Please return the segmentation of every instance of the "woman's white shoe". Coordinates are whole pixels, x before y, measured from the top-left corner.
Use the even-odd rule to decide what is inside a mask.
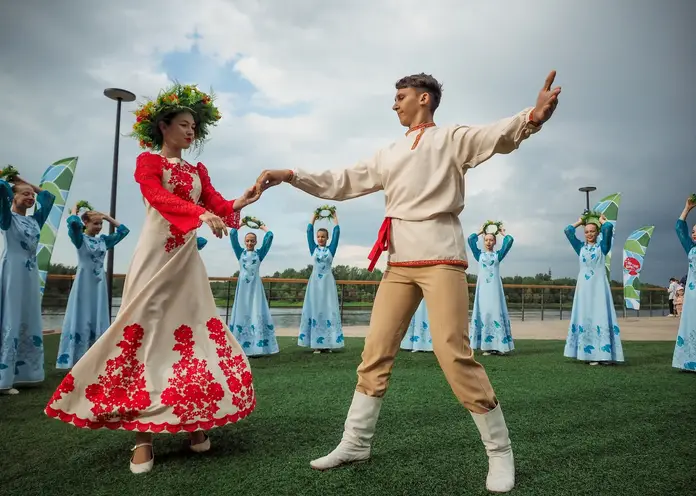
[[[211,447],[211,443],[209,438],[206,434],[204,441],[200,443],[196,444],[190,444],[190,449],[195,452],[198,453],[202,453],[208,451]]]
[[[133,459],[131,456],[130,465],[130,469],[132,473],[137,474],[150,472],[152,470],[154,463],[154,449],[151,441],[147,443],[141,443],[134,446],[131,451],[135,452],[134,451],[139,448],[145,446],[150,446],[152,456],[150,460],[146,462],[137,464],[133,463]]]

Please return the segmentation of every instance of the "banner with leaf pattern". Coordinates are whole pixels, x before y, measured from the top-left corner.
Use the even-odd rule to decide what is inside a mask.
[[[654,226],[645,226],[635,230],[627,239],[623,251],[623,271],[624,295],[625,305],[627,309],[640,310],[640,283],[639,276],[644,264],[644,259],[652,234],[654,230]]]
[[[39,186],[55,195],[55,201],[48,218],[41,231],[37,253],[37,260],[40,277],[40,288],[43,295],[52,253],[60,226],[63,214],[76,168],[78,157],[70,157],[57,161],[48,167],[43,175]]]
[[[593,209],[595,211],[604,214],[608,222],[612,224],[613,228],[612,245],[612,250],[613,248],[616,229],[616,224],[618,217],[618,213],[621,200],[621,193],[614,193],[604,198],[597,203]],[[605,258],[606,274],[608,279],[611,283],[610,269],[611,259],[611,249]]]

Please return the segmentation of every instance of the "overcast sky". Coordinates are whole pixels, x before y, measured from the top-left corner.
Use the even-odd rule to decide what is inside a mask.
[[[302,167],[312,170],[347,166],[404,135],[392,108],[395,80],[412,73],[430,72],[444,84],[443,102],[435,117],[438,124],[481,124],[504,118],[532,105],[548,71],[556,68],[563,92],[554,118],[511,155],[496,157],[467,174],[467,205],[461,217],[465,232],[472,232],[487,218],[503,220],[516,242],[504,265],[503,276],[551,271],[555,277],[577,275],[577,259],[562,230],[577,219],[585,204],[578,186],[597,185],[593,200],[622,191],[612,276],[621,279],[620,251],[628,234],[642,225],[656,225],[643,274],[645,282],[660,283],[686,272],[687,262],[673,229],[688,193],[696,191],[696,130],[694,2],[630,0],[568,2],[533,0],[523,2],[443,0],[424,1],[222,0],[122,0],[118,2],[21,0],[0,5],[0,67],[2,164],[13,163],[27,179],[36,182],[49,164],[64,157],[80,156],[68,203],[83,199],[108,212],[116,104],[102,95],[105,87],[121,87],[151,98],[172,79],[214,88],[223,117],[200,156],[184,157],[206,163],[217,190],[232,199],[253,183],[261,169]],[[274,245],[261,272],[265,274],[288,267],[301,268],[310,262],[304,232],[312,210],[323,202],[284,185],[270,191],[244,213],[261,218],[275,233]],[[384,214],[382,193],[337,205],[343,233],[336,263],[364,266]],[[126,272],[142,226],[144,210],[133,174],[138,147],[134,139],[121,138],[117,217],[132,233],[115,251],[116,272]],[[228,240],[218,240],[203,226],[198,233],[210,240],[202,255],[211,276],[230,276],[238,267]],[[77,256],[62,225],[52,261],[75,265]],[[124,104],[122,133],[130,133],[135,105]]]

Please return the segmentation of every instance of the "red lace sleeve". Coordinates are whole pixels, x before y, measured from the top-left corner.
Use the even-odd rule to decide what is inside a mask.
[[[208,210],[221,218],[228,227],[238,229],[240,226],[240,212],[233,209],[234,200],[225,200],[220,193],[212,186],[208,172],[205,166],[200,161],[197,165],[202,190],[199,204],[200,203]]]
[[[135,180],[140,186],[141,192],[145,199],[169,222],[176,228],[185,233],[200,227],[203,223],[199,218],[201,214],[205,213],[205,209],[189,200],[183,199],[165,189],[162,185],[163,157],[145,151],[136,160]]]

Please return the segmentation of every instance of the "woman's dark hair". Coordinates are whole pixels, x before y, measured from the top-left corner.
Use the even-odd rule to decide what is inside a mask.
[[[194,131],[194,135],[197,140],[200,136],[200,131],[199,120],[195,112],[187,109],[178,109],[163,114],[156,118],[152,131],[152,138],[154,143],[160,150],[163,145],[163,135],[160,126],[160,122],[164,122],[166,126],[170,126],[175,117],[183,113],[188,113],[193,117],[195,124]]]
[[[322,232],[326,233],[327,239],[329,235],[329,234],[328,230],[325,228],[321,228],[317,230],[317,234],[320,234],[318,233]]]
[[[245,235],[245,239],[247,235],[251,235],[256,239],[257,239],[257,235],[253,232],[249,232]]]
[[[91,216],[95,214],[95,212],[91,211],[86,211],[81,215],[81,219],[83,223],[87,223],[89,220]]]

